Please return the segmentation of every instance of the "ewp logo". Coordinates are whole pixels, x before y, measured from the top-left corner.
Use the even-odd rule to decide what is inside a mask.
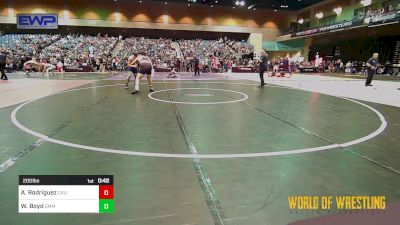
[[[18,14],[17,17],[17,28],[20,29],[58,29],[58,15],[56,14]]]

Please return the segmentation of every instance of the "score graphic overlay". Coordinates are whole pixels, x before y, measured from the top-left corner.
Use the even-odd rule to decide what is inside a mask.
[[[114,209],[114,198],[113,175],[19,175],[19,213],[113,213]]]

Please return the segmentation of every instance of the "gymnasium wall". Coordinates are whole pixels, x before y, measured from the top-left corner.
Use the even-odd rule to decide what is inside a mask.
[[[319,52],[322,57],[333,55],[334,48],[337,46],[341,49],[341,58],[346,62],[350,60],[365,61],[372,56],[373,52],[378,52],[380,60],[383,64],[387,61],[391,61],[392,57],[394,53],[394,47],[397,40],[400,40],[398,36],[397,39],[395,39],[384,37],[381,38],[377,37],[364,37],[360,38],[347,40],[340,40],[333,43],[316,44],[310,48],[310,55],[315,56],[316,52]]]
[[[337,46],[341,49],[341,58],[346,62],[350,60],[364,61],[368,59],[374,52],[378,52],[381,63],[388,61],[391,61],[395,52],[396,41],[400,41],[400,32],[392,32],[395,31],[400,31],[400,24],[376,27],[376,29],[360,28],[358,32],[350,31],[344,31],[339,34],[336,34],[334,37],[330,34],[318,36],[318,38],[312,39],[312,43],[310,49],[310,60],[314,57],[316,52],[319,52],[321,57],[334,55],[334,51]]]
[[[305,43],[305,39],[292,39],[294,40],[282,41],[278,42],[272,41],[264,41],[263,44],[263,48],[267,50],[268,51],[280,51],[292,52],[301,51],[304,47]]]
[[[311,10],[309,11],[314,13],[309,15],[310,21],[310,26],[317,26],[319,25],[318,18],[315,17],[315,14],[321,12],[324,14],[324,17],[329,17],[327,16],[335,15],[335,12],[332,10],[337,7],[342,7],[343,10],[341,14],[336,17],[336,21],[349,20],[353,19],[353,12],[357,4],[353,5],[351,0],[336,0],[338,1],[329,2],[320,6],[317,6]],[[358,1],[358,4],[360,4],[360,8],[362,6]]]
[[[102,27],[107,26],[117,27],[167,29],[233,32],[259,33],[263,34],[263,39],[273,39],[280,34],[282,30],[288,27],[288,18],[295,16],[294,12],[286,11],[281,11],[275,12],[271,10],[247,10],[246,6],[241,9],[232,9],[232,7],[215,6],[213,7],[202,5],[193,5],[189,7],[185,4],[170,3],[166,5],[162,2],[147,2],[139,3],[139,1],[119,1],[115,2],[110,0],[66,0],[62,1],[46,0],[29,1],[19,0],[4,0],[0,2],[0,16],[9,17],[14,17],[19,13],[58,13],[60,21],[65,25],[96,26]]]
[[[8,5],[7,1],[0,1],[0,16],[8,16]]]

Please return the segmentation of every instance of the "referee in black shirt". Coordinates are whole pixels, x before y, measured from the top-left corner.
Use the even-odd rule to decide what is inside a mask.
[[[0,67],[1,79],[4,80],[8,80],[8,79],[5,73],[5,69],[7,60],[7,56],[5,52],[5,50],[0,49]]]
[[[268,73],[268,63],[269,59],[267,54],[263,51],[261,55],[261,61],[259,67],[259,72],[260,80],[261,82],[260,87],[264,87],[265,86],[264,77],[264,72],[267,71]]]
[[[196,75],[200,76],[199,63],[199,58],[196,56],[194,59],[194,68],[195,76],[198,76]]]
[[[365,86],[374,86],[370,83],[372,82],[373,76],[376,70],[379,65],[378,57],[379,55],[378,53],[374,53],[372,57],[366,62],[367,69],[367,73],[368,75],[366,81]]]

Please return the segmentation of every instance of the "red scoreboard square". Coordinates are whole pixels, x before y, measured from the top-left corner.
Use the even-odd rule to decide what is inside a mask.
[[[99,188],[99,199],[113,199],[114,197],[113,185],[100,185]]]

